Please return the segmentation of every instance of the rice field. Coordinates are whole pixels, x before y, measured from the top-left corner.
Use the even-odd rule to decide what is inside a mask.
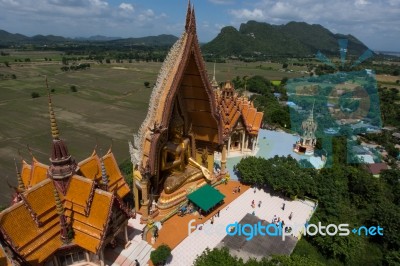
[[[51,142],[47,93],[45,80],[47,76],[50,91],[55,90],[52,94],[53,103],[61,136],[67,143],[70,152],[78,162],[90,155],[97,143],[99,153],[105,153],[111,145],[116,158],[119,163],[129,158],[128,142],[140,126],[147,112],[149,99],[153,85],[162,63],[152,62],[117,63],[105,64],[92,62],[89,70],[61,72],[61,53],[54,51],[52,52],[10,52],[10,56],[0,57],[0,75],[7,76],[16,75],[15,79],[10,78],[0,79],[0,182],[4,185],[0,186],[0,205],[8,205],[11,191],[6,184],[8,179],[11,184],[16,184],[16,176],[14,167],[13,158],[23,158],[27,161],[31,162],[31,155],[27,148],[28,144],[32,153],[39,161],[48,164]],[[284,77],[290,77],[303,76],[298,72],[282,72],[278,66],[271,63],[252,63],[230,62],[216,65],[216,77],[219,82],[239,76],[261,75],[272,80],[278,81]],[[213,63],[206,63],[207,69],[211,78],[213,70]],[[32,62],[14,62],[20,58],[30,58]],[[38,98],[30,97],[33,92],[40,94]],[[150,82],[150,89],[143,86],[146,81]],[[71,92],[71,86],[75,86],[78,92]],[[5,58],[9,63],[8,67],[4,64]],[[46,62],[45,57],[53,59]]]

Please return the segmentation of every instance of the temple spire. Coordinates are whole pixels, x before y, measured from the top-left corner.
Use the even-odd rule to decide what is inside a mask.
[[[196,33],[196,20],[194,6],[193,4],[191,13],[190,26],[190,30],[192,33]]]
[[[185,28],[186,32],[189,30],[191,18],[191,5],[190,0],[188,2],[188,6],[187,10],[186,19]]]
[[[104,190],[108,191],[109,178],[106,171],[104,163],[104,160],[102,156],[100,159],[101,165],[102,179],[102,183],[104,187]]]
[[[48,93],[48,101],[50,118],[51,128],[51,133],[54,140],[59,139],[59,132],[55,115],[53,108],[52,103],[50,92],[48,85],[47,76],[46,78],[46,85]]]
[[[60,222],[60,228],[61,226],[60,235],[61,239],[65,244],[69,242],[67,226],[66,219],[64,213],[64,208],[57,190],[58,189],[54,188],[54,194],[56,205],[56,209],[58,216],[59,214]]]
[[[17,166],[17,164],[15,159],[14,157],[14,162],[16,170],[18,185],[18,190],[20,193],[25,191],[25,186],[22,179],[21,175]]]
[[[215,72],[216,68],[216,63],[214,62],[213,78],[212,79],[211,83],[212,87],[214,90],[218,89],[219,86],[217,81],[216,80]]]

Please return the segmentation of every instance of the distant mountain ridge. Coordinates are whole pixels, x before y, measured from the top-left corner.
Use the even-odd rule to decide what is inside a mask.
[[[20,34],[16,34],[10,33],[4,30],[0,30],[0,45],[6,46],[13,45],[21,45],[25,44],[42,45],[58,44],[76,42],[111,42],[116,44],[127,45],[134,45],[157,46],[170,46],[174,44],[179,38],[173,35],[168,35],[164,34],[156,36],[149,36],[136,38],[132,38],[110,37],[100,35],[92,36],[87,38],[83,37],[73,38],[66,38],[61,36],[49,35],[37,35],[30,37]]]
[[[284,25],[273,25],[263,22],[249,21],[241,24],[239,30],[231,26],[223,27],[217,37],[202,47],[202,51],[206,54],[212,54],[218,56],[230,56],[235,55],[250,56],[255,54],[276,55],[310,55],[314,54],[318,51],[330,55],[339,53],[338,39],[348,39],[348,53],[354,55],[359,55],[369,48],[352,35],[335,34],[322,26],[315,24],[311,25],[304,22],[290,22]]]

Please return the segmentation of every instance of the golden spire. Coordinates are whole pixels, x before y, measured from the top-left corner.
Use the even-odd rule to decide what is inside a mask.
[[[185,30],[188,31],[189,29],[191,17],[191,5],[190,0],[188,0],[188,5],[186,17]]]
[[[56,203],[57,212],[60,216],[64,214],[64,208],[63,206],[57,190],[58,189],[54,188],[54,195]]]
[[[51,97],[48,85],[47,76],[46,79],[46,85],[48,92],[48,101],[50,118],[51,126],[51,130],[52,136],[54,140],[59,139],[59,132],[55,116],[53,108],[52,103]]]
[[[17,175],[18,187],[19,192],[24,192],[25,190],[25,186],[22,179],[20,172],[19,172],[15,158],[14,157],[14,161]]]

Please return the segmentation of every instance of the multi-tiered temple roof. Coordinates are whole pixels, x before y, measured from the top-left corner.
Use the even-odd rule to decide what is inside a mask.
[[[263,116],[263,112],[258,112],[251,101],[247,97],[243,96],[238,96],[235,90],[232,82],[228,81],[224,84],[223,88],[218,91],[216,95],[216,100],[219,112],[222,118],[224,130],[224,135],[229,136],[234,129],[240,119],[242,121],[246,130],[248,134],[253,135],[258,135],[259,130],[261,126]]]
[[[43,263],[56,252],[61,249],[78,247],[97,255],[107,242],[112,230],[109,226],[112,214],[119,217],[113,224],[113,228],[119,228],[125,223],[130,214],[122,200],[130,190],[119,169],[113,154],[110,149],[101,159],[95,152],[88,158],[77,164],[69,153],[65,142],[60,138],[50,96],[49,97],[49,107],[53,141],[49,166],[42,163],[33,158],[30,165],[23,159],[21,173],[17,170],[19,183],[13,205],[0,213],[0,234],[6,244],[22,262],[31,265],[38,265]],[[102,172],[102,167],[106,170]]]

